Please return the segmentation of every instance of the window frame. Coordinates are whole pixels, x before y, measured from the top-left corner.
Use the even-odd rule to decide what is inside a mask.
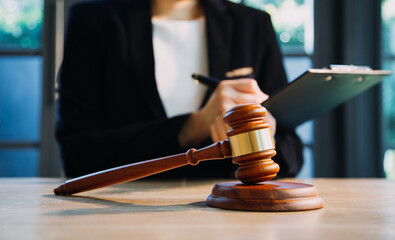
[[[10,150],[35,149],[40,152],[41,152],[42,141],[41,134],[38,141],[16,140],[1,140],[0,143],[0,149],[1,151],[5,151]],[[13,57],[36,56],[41,56],[43,59],[43,52],[42,43],[37,49],[17,48],[8,49],[4,47],[0,48],[0,57]],[[41,33],[41,42],[42,40],[43,30],[42,28]],[[42,120],[42,119],[38,120],[41,124]],[[44,5],[45,0],[43,0],[43,7]],[[43,23],[44,21],[44,15],[43,17]]]

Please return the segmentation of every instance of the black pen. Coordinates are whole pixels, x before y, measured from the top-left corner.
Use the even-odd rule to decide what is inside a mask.
[[[200,82],[214,89],[220,82],[220,80],[216,78],[199,74],[195,73],[193,75],[192,73],[192,78],[196,81]]]

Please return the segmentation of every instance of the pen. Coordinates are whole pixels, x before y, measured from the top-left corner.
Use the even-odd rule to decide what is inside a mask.
[[[219,84],[220,80],[216,78],[199,74],[195,73],[191,75],[193,76],[192,77],[195,81],[200,82],[212,88],[217,88],[215,87]]]

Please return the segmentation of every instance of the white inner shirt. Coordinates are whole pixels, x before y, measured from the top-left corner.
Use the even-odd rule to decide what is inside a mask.
[[[171,117],[188,113],[195,112],[201,105],[208,87],[195,83],[191,77],[192,73],[208,74],[207,45],[206,40],[205,21],[204,17],[196,20],[187,20],[183,21],[175,20],[152,19],[153,29],[153,44],[155,64],[155,74],[157,87],[168,117]]]

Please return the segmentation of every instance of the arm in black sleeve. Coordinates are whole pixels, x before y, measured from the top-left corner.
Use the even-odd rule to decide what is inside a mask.
[[[169,119],[141,120],[115,128],[109,126],[103,112],[104,90],[103,83],[106,77],[105,71],[106,65],[106,44],[99,33],[106,21],[90,16],[84,10],[84,6],[78,6],[70,10],[69,23],[61,72],[59,78],[60,91],[58,124],[56,134],[61,150],[64,169],[68,177],[77,176],[113,167],[151,158],[177,153],[182,150],[179,146],[178,135],[181,128],[189,115],[180,116]],[[94,15],[100,16],[100,12]]]
[[[275,33],[268,14],[264,14],[263,19],[264,31],[261,33],[267,35],[264,37],[266,40],[263,51],[263,59],[261,63],[261,72],[257,80],[262,90],[270,96],[278,90],[287,84],[287,80],[282,61],[282,55],[280,51]],[[294,130],[282,129],[278,125],[275,137],[277,153],[273,160],[277,162],[280,166],[280,171],[278,174],[279,177],[295,177],[301,168],[303,163],[303,145]]]

